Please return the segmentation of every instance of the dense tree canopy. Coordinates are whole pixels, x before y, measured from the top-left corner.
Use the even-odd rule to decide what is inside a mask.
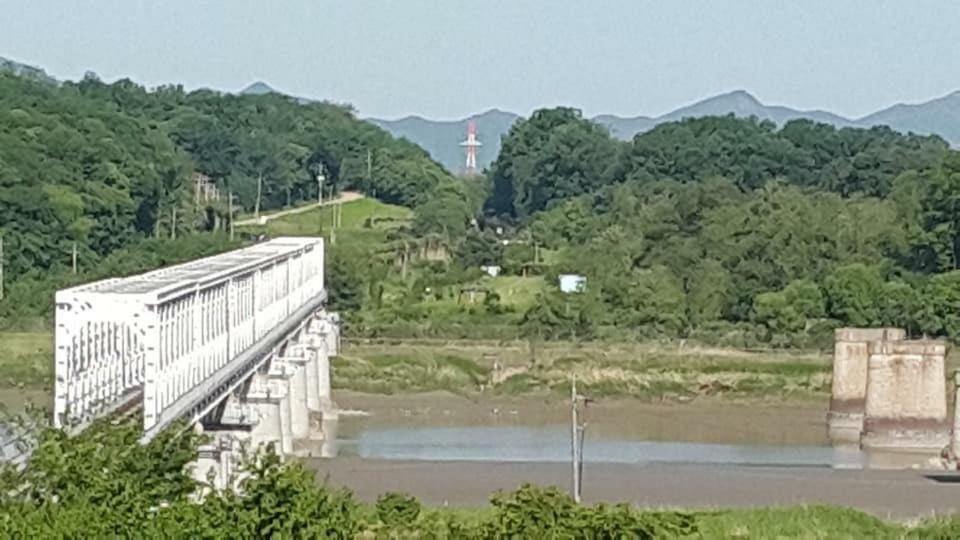
[[[886,128],[840,129],[804,120],[789,122],[781,128],[769,122],[725,117],[691,119],[661,125],[627,143],[618,143],[568,108],[535,112],[531,119],[517,124],[503,142],[503,151],[489,173],[495,189],[486,206],[489,213],[506,215],[531,233],[538,243],[560,252],[558,270],[586,275],[594,324],[644,330],[646,334],[687,335],[718,322],[760,324],[770,336],[803,334],[823,322],[860,325],[897,324],[918,332],[956,336],[948,305],[955,294],[950,276],[960,258],[960,156],[937,137],[898,134]],[[573,131],[580,137],[576,152],[559,144]]]
[[[77,243],[81,260],[90,263],[142,237],[175,236],[211,227],[210,213],[225,212],[224,203],[208,209],[197,205],[193,197],[192,172],[200,172],[212,178],[223,192],[234,192],[242,211],[256,208],[259,183],[261,211],[318,197],[317,171],[325,172],[325,190],[356,188],[387,201],[413,207],[431,200],[431,193],[454,193],[458,200],[465,199],[459,184],[420,149],[407,141],[397,140],[371,124],[358,120],[350,108],[326,103],[303,104],[281,95],[235,96],[204,90],[188,93],[180,87],[168,86],[149,91],[125,79],[108,85],[93,77],[59,86],[0,73],[0,232],[5,236],[7,278],[31,270],[55,270],[70,264],[72,244]],[[453,220],[463,226],[470,211],[462,204]]]

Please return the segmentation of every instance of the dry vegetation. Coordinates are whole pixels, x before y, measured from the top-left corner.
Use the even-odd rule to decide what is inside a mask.
[[[593,395],[658,400],[686,401],[700,396],[766,398],[808,398],[826,396],[830,387],[830,358],[820,353],[749,352],[720,349],[690,348],[676,345],[544,343],[532,348],[526,342],[448,342],[422,340],[351,344],[334,364],[334,383],[341,389],[390,394],[422,391],[445,390],[463,394],[562,395],[568,391],[570,376],[575,374],[583,387]]]

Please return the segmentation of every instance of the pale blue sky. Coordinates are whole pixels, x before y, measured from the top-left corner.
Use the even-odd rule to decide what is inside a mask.
[[[713,94],[744,88],[765,102],[801,108],[820,108],[855,117],[898,102],[918,102],[960,89],[960,0],[658,1],[458,0],[344,0],[339,2],[299,0],[0,0],[0,55],[40,66],[56,77],[74,79],[91,69],[108,81],[126,76],[149,86],[170,82],[235,91],[258,79],[288,93],[351,103],[365,116],[397,117],[412,113],[435,118],[453,118],[495,107],[526,114],[537,107],[562,104],[582,108],[586,114],[656,115]]]

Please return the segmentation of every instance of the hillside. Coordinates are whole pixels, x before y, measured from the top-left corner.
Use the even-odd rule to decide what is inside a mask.
[[[39,68],[20,63],[0,56],[0,72],[11,73],[18,76],[31,79],[50,84],[58,84],[57,80],[50,76],[43,70]]]
[[[0,70],[0,233],[4,241],[5,298],[0,303],[0,327],[32,317],[48,316],[53,290],[70,282],[156,267],[156,255],[161,240],[171,240],[170,251],[180,255],[201,254],[230,247],[223,239],[206,233],[224,229],[230,218],[226,195],[232,192],[235,212],[269,211],[317,199],[317,168],[325,170],[324,189],[332,191],[351,188],[412,209],[428,201],[451,211],[450,219],[466,223],[468,215],[460,185],[419,148],[357,118],[348,107],[323,103],[302,104],[281,94],[238,96],[206,90],[187,92],[175,85],[149,90],[125,79],[109,84],[92,77],[51,86],[37,77],[16,75]],[[194,174],[203,174],[214,182],[218,195],[200,199],[194,188]],[[421,231],[443,230],[441,224],[423,224]],[[74,249],[79,263],[76,274],[70,271]],[[126,253],[115,266],[110,265],[118,253]]]

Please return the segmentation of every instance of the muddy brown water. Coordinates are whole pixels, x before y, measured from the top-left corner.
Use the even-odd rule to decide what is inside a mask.
[[[720,399],[705,399],[684,403],[667,402],[651,403],[623,399],[598,401],[588,405],[581,414],[589,435],[609,439],[742,445],[785,446],[828,446],[825,420],[827,411],[827,401],[753,401],[739,402]],[[555,398],[520,397],[516,398],[496,397],[471,398],[442,393],[388,396],[336,391],[334,399],[341,408],[364,411],[370,416],[345,419],[339,428],[340,438],[352,438],[364,432],[386,429],[506,427],[533,428],[569,424],[569,404]]]
[[[641,507],[717,508],[823,503],[855,507],[885,518],[914,518],[959,511],[960,475],[914,469],[882,470],[870,468],[871,458],[854,449],[832,448],[826,434],[826,403],[761,401],[741,402],[702,400],[684,404],[607,400],[588,406],[583,489],[585,502],[628,502]],[[486,504],[494,491],[515,489],[524,482],[568,488],[570,482],[569,411],[562,401],[524,397],[471,399],[445,394],[386,396],[334,392],[340,408],[366,411],[370,416],[343,416],[339,422],[336,458],[307,460],[321,480],[351,489],[359,499],[372,501],[386,491],[407,492],[432,505],[475,506]]]
[[[816,402],[732,402],[715,399],[682,403],[646,403],[633,400],[606,400],[589,404],[579,416],[585,425],[584,461],[595,463],[672,463],[729,465],[840,466],[861,466],[861,453],[831,449],[826,434],[824,405]],[[365,416],[345,415],[337,425],[337,456],[379,460],[457,461],[551,463],[570,460],[570,411],[564,400],[526,397],[514,398],[492,397],[470,398],[441,393],[394,396],[368,395],[342,392],[335,396],[341,408],[365,411]]]

